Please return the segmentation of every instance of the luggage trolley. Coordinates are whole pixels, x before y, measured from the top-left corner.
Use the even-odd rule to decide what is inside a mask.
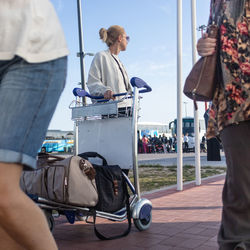
[[[148,199],[142,198],[140,194],[137,155],[137,125],[139,106],[139,93],[151,92],[151,89],[141,78],[133,77],[130,82],[133,87],[133,94],[124,93],[113,96],[120,96],[121,100],[97,101],[96,103],[83,105],[78,101],[79,97],[86,97],[98,100],[103,99],[103,97],[89,95],[84,89],[76,88],[72,91],[78,100],[71,102],[70,108],[72,109],[72,118],[75,128],[75,155],[86,152],[94,151],[103,156],[110,165],[118,165],[123,169],[133,169],[134,185],[131,182],[128,177],[124,174],[127,184],[133,195],[130,200],[130,208],[131,216],[137,229],[141,231],[148,229],[152,220],[152,204]],[[58,216],[62,214],[66,216],[69,222],[73,224],[76,216],[80,220],[84,220],[89,223],[88,218],[91,214],[91,209],[89,208],[63,204],[47,200],[38,196],[36,202],[44,211],[51,229],[52,230],[54,226],[54,217],[51,212],[56,210]],[[126,207],[114,213],[109,213],[100,211],[96,211],[96,217],[109,219],[115,221],[121,221],[126,220],[127,216]],[[89,161],[93,161],[98,160],[93,158]],[[129,102],[131,106],[126,106]]]

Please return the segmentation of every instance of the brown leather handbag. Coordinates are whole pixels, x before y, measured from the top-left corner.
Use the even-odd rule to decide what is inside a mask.
[[[186,79],[183,91],[186,96],[195,101],[211,101],[213,98],[215,90],[217,83],[217,66],[218,50],[216,47],[216,52],[212,55],[200,58],[193,67],[191,71]],[[208,31],[208,37],[213,38],[218,38],[218,26],[213,24],[209,26]]]

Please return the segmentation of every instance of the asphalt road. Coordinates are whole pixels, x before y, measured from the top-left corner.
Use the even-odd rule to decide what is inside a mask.
[[[155,165],[160,164],[158,165],[168,166],[177,165],[177,154],[175,153],[163,153],[159,154],[139,154],[138,157],[138,165],[146,164]],[[205,153],[201,153],[200,156],[200,162],[201,166],[207,166],[222,167],[226,167],[226,163],[224,154],[225,153],[221,152],[221,161],[207,161],[207,154]],[[183,153],[183,165],[195,165],[195,154],[193,153]]]

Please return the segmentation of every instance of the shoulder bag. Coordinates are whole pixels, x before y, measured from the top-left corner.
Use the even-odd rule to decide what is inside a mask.
[[[213,98],[216,86],[218,82],[218,75],[219,73],[218,68],[219,50],[218,45],[214,54],[209,56],[202,57],[196,62],[191,71],[186,79],[183,91],[186,96],[193,100],[195,105],[195,109],[197,109],[196,101],[211,101]],[[217,25],[214,21],[208,28],[208,37],[212,38],[216,38],[218,40],[219,29]],[[213,5],[212,11],[215,11]]]
[[[96,217],[94,214],[94,230],[97,237],[103,240],[107,240],[116,239],[125,236],[130,232],[131,226],[131,217],[129,200],[129,196],[126,181],[124,175],[121,168],[117,165],[108,165],[106,159],[102,156],[95,152],[86,152],[78,155],[87,160],[90,158],[98,158],[102,160],[102,165],[93,164],[95,171],[96,169],[96,174],[95,178],[97,187],[99,200],[95,208],[95,210],[108,213],[115,213],[121,209],[126,207],[128,226],[126,230],[121,234],[108,237],[99,232],[96,226]]]

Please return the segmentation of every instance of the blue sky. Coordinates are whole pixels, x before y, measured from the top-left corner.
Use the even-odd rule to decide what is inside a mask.
[[[129,77],[137,76],[145,80],[152,88],[152,92],[145,94],[141,102],[140,121],[168,123],[177,116],[177,96],[176,91],[177,79],[176,75],[177,59],[176,53],[177,47],[177,0],[82,0],[83,15],[84,51],[94,53],[106,49],[106,45],[100,40],[98,31],[102,27],[107,28],[112,25],[117,24],[123,26],[130,37],[130,41],[126,51],[119,54],[120,58],[127,70]],[[66,87],[61,97],[54,115],[50,124],[49,129],[54,129],[69,130],[73,129],[73,123],[71,120],[71,111],[69,107],[70,102],[75,99],[72,93],[73,88],[78,87],[80,80],[80,69],[79,58],[75,56],[79,49],[77,14],[77,0],[51,0],[59,17],[64,30],[70,53],[68,60],[68,73]],[[192,66],[191,31],[191,0],[183,0],[183,83]],[[207,23],[209,10],[209,0],[196,0],[197,6],[197,27]],[[183,95],[183,101],[188,103],[183,105],[183,115],[184,117],[187,109],[187,116],[193,116],[193,102]],[[85,76],[87,81],[87,76],[92,57],[85,56]],[[204,111],[204,103],[198,105],[201,118]],[[197,40],[200,36],[200,32],[197,30]]]

